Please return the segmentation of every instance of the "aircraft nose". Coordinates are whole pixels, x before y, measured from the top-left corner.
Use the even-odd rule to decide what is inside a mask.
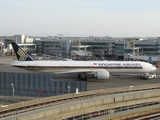
[[[157,68],[156,67],[152,65],[152,69],[154,72]]]
[[[153,69],[156,70],[157,68],[156,69],[155,65]]]

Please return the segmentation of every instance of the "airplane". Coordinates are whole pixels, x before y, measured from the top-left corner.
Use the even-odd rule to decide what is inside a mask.
[[[0,45],[4,45],[4,42],[0,42]]]
[[[121,72],[140,73],[152,72],[156,70],[156,67],[149,63],[138,61],[95,61],[78,61],[70,60],[64,61],[60,60],[56,61],[50,60],[52,61],[46,60],[32,60],[34,59],[30,56],[21,48],[14,42],[11,42],[11,44],[15,52],[17,59],[14,63],[11,64],[12,66],[17,67],[23,68],[29,70],[34,70],[44,72],[51,72],[54,74],[70,73],[71,74],[75,73],[78,74],[78,80],[85,80],[86,82],[87,78],[86,75],[90,74],[94,77],[99,80],[104,80],[109,79],[110,75],[110,72],[121,73]]]

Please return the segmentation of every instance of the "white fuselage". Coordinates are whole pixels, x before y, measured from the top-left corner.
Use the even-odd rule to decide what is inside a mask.
[[[32,70],[45,71],[49,72],[50,71],[54,72],[55,71],[61,71],[68,70],[81,69],[85,70],[92,69],[104,69],[108,71],[109,72],[151,72],[156,70],[156,67],[149,63],[137,61],[14,61],[16,62],[12,63],[12,66],[18,67],[22,67],[26,69]]]

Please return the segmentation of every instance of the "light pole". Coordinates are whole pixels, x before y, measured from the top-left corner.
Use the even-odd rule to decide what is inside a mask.
[[[68,86],[68,93],[70,93],[70,86]]]
[[[13,97],[14,95],[14,84],[13,83],[11,84],[13,92]]]

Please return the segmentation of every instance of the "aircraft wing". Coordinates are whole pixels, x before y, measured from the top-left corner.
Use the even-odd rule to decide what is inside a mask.
[[[23,66],[24,67],[28,67],[28,65],[26,64],[16,64],[12,63],[11,66],[15,66],[22,67]]]
[[[73,61],[75,60],[64,58],[62,58],[66,61]]]
[[[73,70],[63,71],[56,72],[56,74],[67,73],[73,73],[71,74],[75,73],[78,74],[78,79],[81,80],[79,79],[87,80],[86,75],[87,74],[93,74],[95,78],[96,77],[98,79],[109,79],[109,72],[104,69],[71,69]]]
[[[103,69],[71,69],[73,70],[60,71],[54,72],[54,74],[58,74],[67,73],[81,73],[92,74],[97,71],[107,71]]]

